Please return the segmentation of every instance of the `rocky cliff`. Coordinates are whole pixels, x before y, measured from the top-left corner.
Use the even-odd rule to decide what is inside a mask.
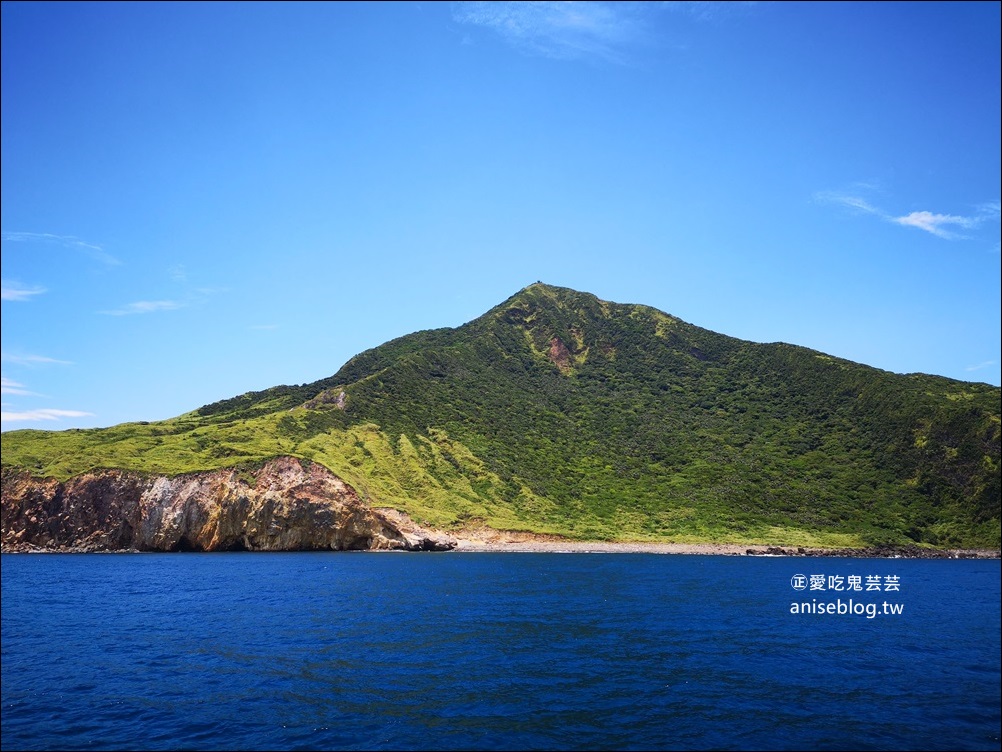
[[[28,472],[4,469],[2,479],[2,546],[5,551],[33,550],[254,551],[349,550],[444,550],[456,546],[450,538],[421,529],[404,517],[372,509],[344,481],[320,465],[282,456],[251,472],[228,469],[170,477],[112,470],[88,472],[61,483],[53,479],[35,479]]]

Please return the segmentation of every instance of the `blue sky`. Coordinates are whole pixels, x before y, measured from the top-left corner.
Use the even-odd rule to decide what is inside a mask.
[[[790,342],[898,373],[922,372],[1000,385],[1000,3],[220,3],[2,3],[2,429],[87,427],[166,418],[242,392],[326,378],[354,354],[415,330],[461,325],[537,280],[593,293],[609,301],[648,304],[707,329],[758,342]]]

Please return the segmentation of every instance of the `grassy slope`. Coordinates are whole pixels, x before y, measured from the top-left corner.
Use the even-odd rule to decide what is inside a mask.
[[[171,474],[255,462],[283,453],[320,461],[378,505],[395,506],[424,521],[443,527],[481,520],[494,527],[560,533],[579,538],[849,545],[890,541],[999,546],[999,388],[928,376],[891,374],[794,346],[752,344],[703,330],[647,307],[610,304],[570,290],[535,284],[464,327],[416,333],[356,356],[332,377],[313,384],[277,388],[224,401],[165,422],[66,432],[21,431],[3,434],[3,463],[62,478],[96,467],[119,467]]]

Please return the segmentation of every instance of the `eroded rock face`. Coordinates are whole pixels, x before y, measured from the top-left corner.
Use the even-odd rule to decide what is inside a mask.
[[[32,478],[28,472],[4,469],[2,480],[2,546],[7,551],[36,549],[71,550],[210,551],[377,550],[443,550],[455,547],[455,541],[441,535],[418,537],[369,507],[349,485],[321,465],[285,457],[271,460],[254,473],[229,469],[170,477],[109,470],[83,474],[63,483],[50,479]]]

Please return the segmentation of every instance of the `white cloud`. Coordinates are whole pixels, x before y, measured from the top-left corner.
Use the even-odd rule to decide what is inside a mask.
[[[987,202],[978,206],[978,217],[979,221],[998,221],[1002,215],[1002,201],[998,201]]]
[[[25,389],[23,384],[4,377],[0,377],[0,394],[16,395],[21,396],[43,396]]]
[[[577,59],[596,58],[618,64],[629,63],[630,54],[638,44],[652,41],[656,38],[652,26],[657,14],[671,12],[688,17],[698,22],[713,21],[755,6],[756,2],[588,2],[453,2],[452,7],[453,21],[491,29],[519,51],[559,59]],[[460,43],[467,45],[474,43],[470,35],[464,35]]]
[[[2,280],[0,283],[0,299],[7,301],[28,301],[34,296],[46,292],[45,288],[39,287],[26,287],[17,282],[9,280]]]
[[[668,10],[680,12],[701,21],[710,21],[733,13],[736,9],[747,8],[759,4],[753,0],[744,2],[699,0],[686,0],[676,1],[666,0],[656,4]]]
[[[73,236],[66,236],[47,233],[15,232],[2,232],[0,236],[4,242],[28,242],[56,244],[64,247],[83,252],[92,258],[107,265],[117,265],[122,264],[119,260],[105,251],[103,247],[97,244],[86,242]]]
[[[453,4],[453,19],[459,23],[476,25],[492,29],[514,47],[524,52],[559,59],[597,57],[613,63],[624,63],[626,59],[623,48],[645,37],[644,21],[641,16],[651,5],[629,2],[462,2]]]
[[[966,371],[971,372],[994,366],[998,362],[995,360],[989,360],[976,365],[969,366],[965,368]]]
[[[832,192],[819,192],[814,195],[815,200],[824,203],[834,203],[865,212],[884,216],[882,212],[864,199],[858,196],[843,194]]]
[[[975,227],[978,223],[976,218],[931,213],[927,211],[911,212],[905,216],[891,218],[893,222],[902,225],[916,227],[942,238],[953,239],[965,237],[944,228],[944,226],[955,225],[967,229]]]
[[[71,362],[44,356],[30,354],[22,355],[3,352],[5,353],[0,353],[0,361],[21,365],[41,365],[45,364],[70,365]]]
[[[17,412],[0,412],[0,421],[5,422],[48,421],[55,421],[64,418],[75,418],[93,416],[93,413],[75,410],[68,410],[49,408]]]
[[[814,193],[814,200],[824,203],[833,203],[876,216],[886,221],[903,226],[915,227],[945,239],[971,239],[967,236],[947,228],[955,227],[972,230],[987,222],[1000,220],[1000,201],[989,202],[976,206],[976,213],[971,216],[948,215],[926,211],[915,211],[903,216],[895,216],[871,204],[861,196],[826,191]]]
[[[151,313],[160,311],[175,310],[184,307],[184,303],[168,300],[161,300],[157,301],[138,301],[130,303],[118,309],[99,311],[99,313],[116,316],[130,315]]]

